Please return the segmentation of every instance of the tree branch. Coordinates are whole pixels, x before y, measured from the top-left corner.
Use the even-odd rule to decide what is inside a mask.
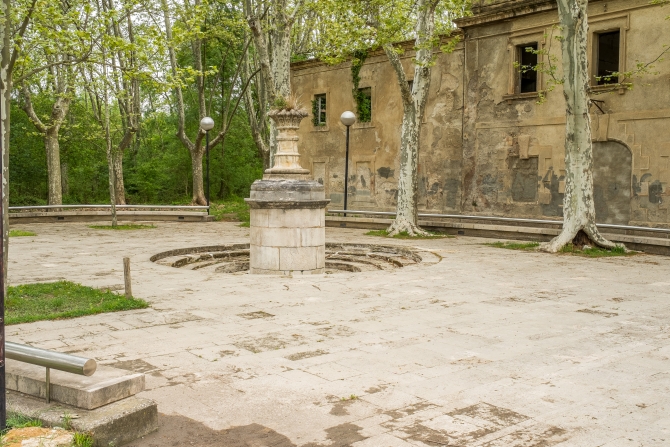
[[[244,86],[241,94],[237,98],[235,106],[232,111],[229,115],[228,121],[223,129],[211,143],[210,142],[211,146],[216,146],[225,136],[229,130],[236,112],[239,107],[240,103],[246,92],[249,88],[250,84],[252,78],[260,72],[260,69],[257,69],[246,82]]]
[[[392,44],[384,44],[383,48],[395,72],[401,90],[401,94],[404,104],[408,105],[412,103],[412,96],[402,64],[396,51]]]
[[[31,95],[29,90],[27,86],[23,85],[20,91],[22,96],[24,100],[22,104],[22,108],[28,116],[30,120],[41,133],[47,133],[48,128],[39,118],[36,114],[31,100]]]
[[[32,0],[31,6],[30,6],[26,15],[19,29],[17,38],[15,38],[15,41],[20,41],[24,36],[33,14],[34,10],[37,0]],[[15,47],[12,53],[10,61],[8,68],[8,73],[12,73],[20,52],[19,48]]]

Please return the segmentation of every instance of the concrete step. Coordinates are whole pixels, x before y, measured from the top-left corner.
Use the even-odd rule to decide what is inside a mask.
[[[92,376],[88,377],[55,370],[51,369],[51,400],[83,409],[91,410],[116,402],[134,395],[144,390],[145,384],[145,375],[140,373],[131,373],[127,371],[106,366],[99,365],[96,371]],[[6,388],[39,398],[46,399],[46,368],[13,360],[7,358],[6,365]]]
[[[158,417],[157,404],[152,400],[135,397],[130,397],[93,410],[87,410],[57,403],[46,404],[44,400],[13,391],[7,391],[7,410],[40,420],[45,426],[70,428],[77,431],[90,434],[94,441],[94,447],[120,446],[140,438],[158,429]]]

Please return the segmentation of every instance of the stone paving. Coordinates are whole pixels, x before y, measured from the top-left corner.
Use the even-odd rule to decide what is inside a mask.
[[[151,255],[171,249],[248,241],[248,230],[230,223],[162,224],[151,230],[120,232],[93,230],[82,224],[21,226],[38,233],[37,237],[11,238],[9,273],[10,284],[66,279],[97,287],[122,288],[122,256],[132,257],[134,294],[151,302],[151,309],[7,327],[8,340],[97,358],[101,363],[147,373],[147,390],[139,396],[157,400],[164,424],[158,433],[131,445],[141,447],[175,445],[354,447],[439,446],[524,447],[536,446],[623,447],[670,446],[670,258],[643,255],[627,258],[594,259],[503,250],[484,246],[486,240],[470,238],[391,242],[430,250],[443,257],[440,263],[386,271],[295,277],[269,277],[184,270],[149,262]],[[380,243],[360,230],[327,229],[327,241]],[[194,431],[207,432],[209,441],[199,441]]]

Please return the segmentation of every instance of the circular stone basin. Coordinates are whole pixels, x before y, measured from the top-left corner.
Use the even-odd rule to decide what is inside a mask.
[[[429,251],[408,247],[365,244],[326,243],[326,273],[377,271],[389,271],[414,265],[432,265],[441,261],[441,257]],[[167,251],[155,255],[151,258],[152,262],[177,268],[182,268],[192,270],[201,270],[226,274],[246,272],[249,270],[249,244],[234,244],[228,245],[186,248]]]

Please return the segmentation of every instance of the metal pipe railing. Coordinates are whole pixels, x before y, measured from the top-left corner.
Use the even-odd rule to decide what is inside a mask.
[[[44,206],[31,206],[9,207],[9,211],[28,210],[38,210],[42,209],[46,210],[51,209],[97,209],[95,208],[111,209],[111,205],[46,205]],[[206,210],[210,208],[207,206],[194,206],[186,205],[182,206],[166,205],[167,206],[159,205],[116,205],[116,209],[154,209],[158,208],[163,209],[186,210]]]
[[[562,225],[564,221],[517,218],[500,217],[490,216],[457,215],[445,214],[431,214],[419,213],[417,217],[424,218],[441,218],[458,219],[481,220],[485,220],[509,222],[524,223],[551,224]],[[664,233],[670,233],[670,229],[647,227],[607,224],[596,224],[600,228],[627,230],[646,231]],[[363,211],[357,210],[327,210],[328,213],[347,214],[377,215],[382,216],[396,216],[396,212]]]
[[[86,358],[42,349],[26,345],[10,342],[5,342],[5,356],[10,359],[45,367],[46,369],[46,402],[50,403],[50,369],[54,369],[80,375],[89,376],[93,375],[97,368],[97,362],[93,359]]]

